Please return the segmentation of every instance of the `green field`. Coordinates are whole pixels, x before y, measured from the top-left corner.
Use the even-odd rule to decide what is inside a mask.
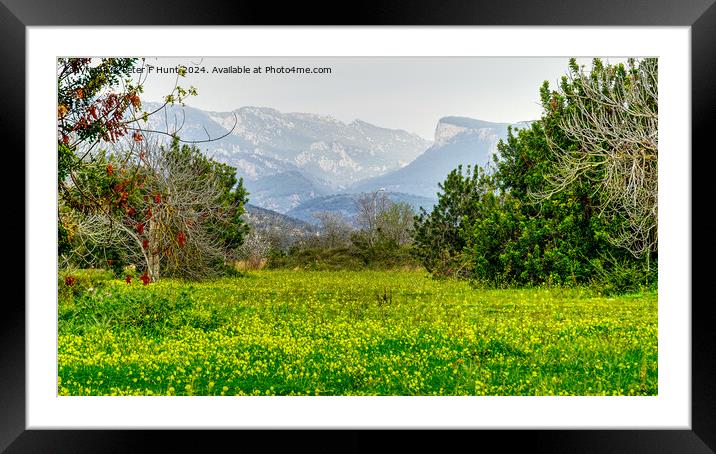
[[[58,353],[58,393],[67,395],[657,395],[657,293],[600,298],[586,289],[541,288],[512,290],[476,289],[464,282],[433,280],[426,272],[408,271],[311,272],[307,271],[253,271],[243,276],[196,284],[165,280],[144,287],[138,280],[129,285],[119,279],[97,282],[73,296],[64,294],[60,283]]]

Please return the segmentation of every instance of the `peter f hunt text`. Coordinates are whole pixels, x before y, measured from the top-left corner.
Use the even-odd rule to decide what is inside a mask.
[[[197,65],[191,66],[167,66],[146,65],[140,67],[132,68],[131,72],[135,73],[156,74],[230,74],[234,75],[251,74],[332,74],[332,67],[310,67],[288,66],[244,66],[240,65],[224,66],[219,67],[215,66],[208,68],[204,66]]]

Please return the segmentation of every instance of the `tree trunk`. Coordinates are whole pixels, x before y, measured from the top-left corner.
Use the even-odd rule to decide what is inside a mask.
[[[160,276],[160,257],[159,252],[157,249],[157,239],[156,224],[154,220],[150,218],[149,225],[149,247],[147,252],[148,254],[148,273],[152,282],[156,282]]]

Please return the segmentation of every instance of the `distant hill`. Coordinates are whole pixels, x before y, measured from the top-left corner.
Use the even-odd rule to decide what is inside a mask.
[[[354,222],[357,212],[356,202],[361,195],[360,193],[355,193],[351,194],[337,194],[318,197],[304,202],[285,213],[289,216],[315,225],[319,222],[314,216],[315,213],[326,211],[340,213],[349,221]],[[404,202],[409,204],[417,213],[420,207],[425,207],[428,211],[437,201],[433,198],[418,196],[411,194],[388,192],[387,197],[394,202]]]
[[[332,186],[324,181],[309,177],[297,170],[291,170],[267,176],[254,180],[246,180],[244,184],[249,193],[249,198],[253,204],[259,206],[279,212],[285,212],[305,201],[335,192]]]
[[[245,205],[246,212],[242,217],[248,224],[253,233],[257,233],[271,244],[274,248],[286,251],[295,243],[317,235],[319,231],[317,227],[307,222],[270,210],[258,207],[250,204]]]
[[[266,209],[250,204],[245,204],[246,213],[242,216],[246,222],[255,227],[263,229],[275,227],[304,230],[311,232],[317,231],[314,225],[304,221],[272,210]]]

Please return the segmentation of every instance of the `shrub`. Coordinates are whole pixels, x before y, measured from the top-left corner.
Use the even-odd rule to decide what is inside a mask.
[[[616,259],[612,256],[607,256],[592,260],[593,268],[595,272],[590,283],[593,288],[604,295],[609,295],[629,293],[634,293],[646,290],[657,290],[658,266],[653,263],[647,265],[646,262],[636,262],[632,260]]]
[[[104,286],[106,282],[115,278],[112,271],[101,269],[83,269],[81,270],[60,270],[58,273],[58,299],[63,300],[68,300],[88,292],[96,291]]]

